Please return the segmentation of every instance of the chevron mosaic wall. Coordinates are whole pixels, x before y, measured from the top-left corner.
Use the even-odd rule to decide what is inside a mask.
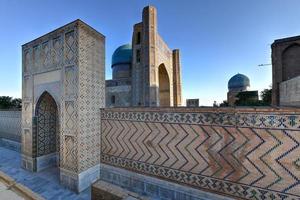
[[[134,171],[142,174],[149,175],[197,188],[244,199],[300,199],[300,110],[244,109],[219,110],[213,109],[163,108],[159,109],[145,108],[115,108],[101,110],[101,161],[106,164]]]

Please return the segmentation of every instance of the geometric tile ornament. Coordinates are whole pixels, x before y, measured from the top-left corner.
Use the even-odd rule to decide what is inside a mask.
[[[76,20],[34,40],[23,45],[22,46],[23,87],[22,98],[24,105],[22,109],[22,164],[24,168],[35,172],[40,163],[48,163],[47,159],[51,159],[56,154],[44,155],[55,151],[59,152],[60,181],[64,185],[78,192],[88,187],[97,176],[91,178],[89,172],[95,173],[95,170],[100,170],[100,139],[99,135],[100,129],[100,108],[105,106],[105,75],[104,68],[105,54],[104,50],[105,44],[105,37],[100,33],[80,20]],[[39,103],[40,94],[46,91],[53,97],[53,104],[42,97]],[[55,109],[54,103],[58,108]]]
[[[57,115],[57,106],[54,99],[53,98],[48,92],[44,92],[41,96],[37,104],[36,110],[37,124],[37,156],[43,156],[52,153],[56,152],[57,148],[58,145],[56,144],[58,140],[57,131],[58,127],[56,126],[58,125],[57,120],[58,116]]]
[[[66,136],[65,139],[66,147],[67,145],[66,152],[66,157],[64,163],[65,161],[65,166],[70,169],[76,169],[76,161],[77,161],[76,157],[76,153],[75,151],[76,147],[73,145],[75,145],[74,138],[70,136]]]
[[[114,109],[101,109],[101,162],[140,173],[191,186],[197,188],[228,195],[236,198],[253,199],[300,199],[300,171],[299,167],[300,153],[300,112],[293,110],[275,110],[269,109],[243,110],[239,109],[231,110],[201,109],[163,109],[114,108]]]

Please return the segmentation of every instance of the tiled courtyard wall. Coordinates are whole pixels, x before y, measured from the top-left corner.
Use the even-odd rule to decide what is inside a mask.
[[[238,109],[224,109],[202,108],[195,109],[183,108],[113,108],[111,109],[101,109],[101,163],[133,171],[144,175],[148,175],[200,189],[239,198],[252,199],[300,199],[300,109],[281,109],[277,110],[269,108],[252,109],[248,108]]]
[[[21,111],[14,111],[4,110],[0,110],[0,138],[2,138],[15,141],[17,142],[21,142]]]

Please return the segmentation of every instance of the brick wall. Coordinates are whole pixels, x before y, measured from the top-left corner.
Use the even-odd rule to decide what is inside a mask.
[[[300,62],[300,36],[295,36],[297,37],[292,37],[275,40],[272,46],[272,104],[277,106],[280,105],[280,100],[281,96],[283,96],[280,92],[280,84],[284,81],[289,80],[300,75],[300,70],[299,66]]]
[[[277,110],[269,108],[252,109],[248,108],[238,109],[188,108],[116,108],[112,109],[101,109],[101,163],[129,170],[145,175],[152,176],[168,181],[177,183],[195,188],[238,198],[255,199],[296,199],[300,198],[300,115],[300,109],[283,109]]]
[[[280,105],[283,106],[296,106],[300,107],[300,76],[297,77],[280,83]]]

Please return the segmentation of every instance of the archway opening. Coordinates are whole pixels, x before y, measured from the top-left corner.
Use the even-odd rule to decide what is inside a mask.
[[[164,64],[161,64],[159,67],[159,98],[160,106],[166,107],[170,106],[170,83],[168,74],[166,68]]]
[[[114,105],[116,101],[115,95],[112,95],[111,98],[111,104],[113,104]]]
[[[37,172],[47,168],[59,165],[59,151],[58,118],[58,109],[56,103],[54,99],[48,92],[44,92],[40,97],[36,105],[35,115],[36,117],[36,146],[37,168]]]
[[[285,50],[282,55],[283,68],[282,71],[282,77],[283,81],[285,81],[293,78],[300,75],[300,45],[296,44],[294,44],[285,49]]]

